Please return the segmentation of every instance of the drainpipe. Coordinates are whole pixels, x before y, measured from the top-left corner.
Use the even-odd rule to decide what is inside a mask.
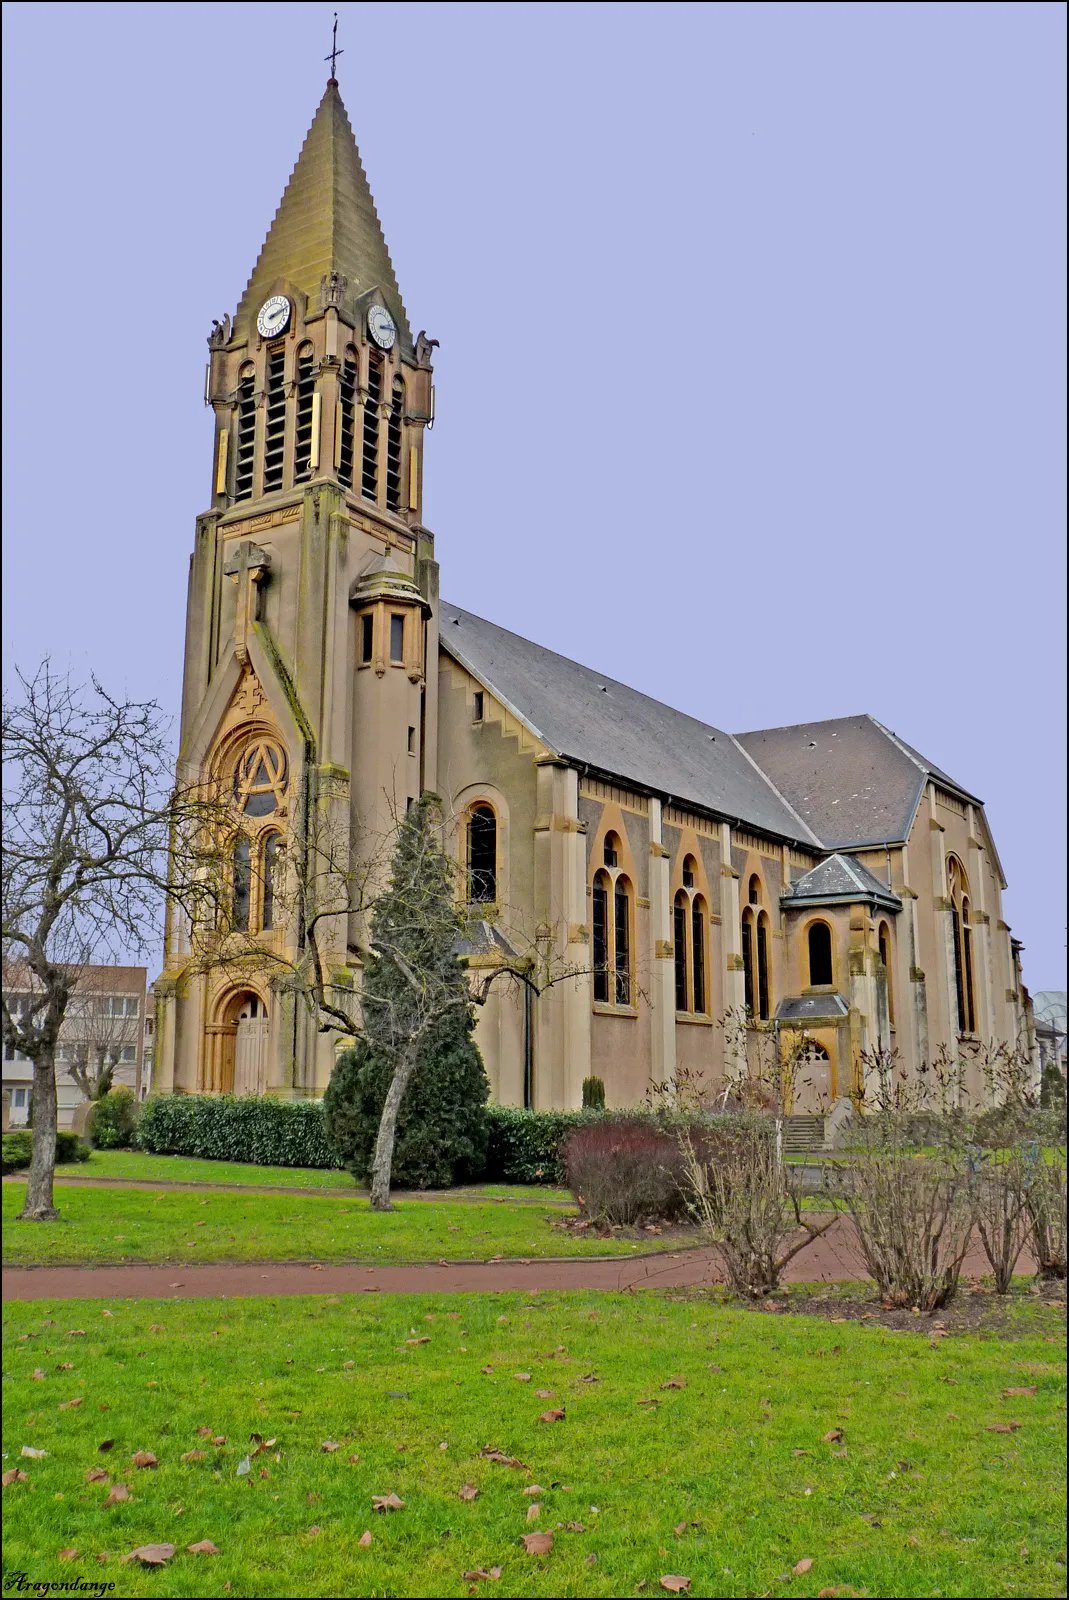
[[[524,1109],[533,1109],[533,1020],[532,1015],[533,1005],[532,992],[529,984],[523,983],[524,1007]]]

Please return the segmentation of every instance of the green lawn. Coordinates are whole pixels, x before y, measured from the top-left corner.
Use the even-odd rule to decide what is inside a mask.
[[[391,1214],[372,1213],[367,1200],[355,1193],[307,1196],[219,1194],[61,1186],[54,1195],[63,1220],[57,1224],[18,1223],[15,1219],[25,1199],[22,1184],[3,1185],[3,1258],[6,1265],[77,1264],[93,1265],[131,1261],[256,1261],[297,1259],[396,1262],[448,1259],[481,1261],[498,1255],[521,1258],[629,1254],[640,1248],[632,1241],[557,1230],[551,1224],[567,1214],[562,1208],[544,1210],[525,1202],[401,1200]],[[667,1248],[673,1241],[648,1234],[641,1249]]]
[[[77,1178],[124,1179],[143,1182],[192,1182],[230,1185],[249,1184],[289,1188],[339,1190],[351,1194],[355,1192],[353,1179],[348,1173],[336,1170],[280,1167],[117,1150],[113,1151],[94,1151],[87,1162],[57,1164],[57,1175]],[[528,1199],[538,1203],[549,1201],[571,1203],[571,1197],[566,1190],[521,1185],[479,1184],[452,1191],[458,1197]]]
[[[960,1335],[937,1341],[805,1316],[754,1314],[711,1296],[682,1300],[641,1293],[290,1299],[26,1303],[5,1305],[5,1468],[18,1463],[30,1480],[4,1489],[6,1569],[33,1581],[112,1580],[122,1595],[458,1596],[469,1592],[469,1570],[501,1568],[477,1593],[520,1597],[652,1594],[665,1573],[691,1578],[693,1596],[860,1594],[875,1596],[1064,1595],[1064,1347],[1050,1337],[1065,1317],[1029,1299],[1009,1340]],[[163,1571],[118,1562],[133,1547],[163,1541],[178,1549]],[[131,1499],[104,1509],[110,1483],[85,1481],[94,1467],[130,1489]],[[527,1554],[523,1534],[553,1532],[549,1554]],[[396,1494],[405,1505],[388,1515],[373,1512],[371,1496]],[[479,1453],[488,1445],[521,1460],[525,1470],[493,1463]],[[253,1434],[274,1441],[240,1474]],[[135,1452],[152,1451],[159,1465],[138,1470],[130,1461]],[[187,1555],[187,1545],[208,1539],[219,1555]],[[548,1408],[564,1409],[563,1421],[538,1421]],[[41,1460],[21,1457],[23,1445],[48,1452]]]

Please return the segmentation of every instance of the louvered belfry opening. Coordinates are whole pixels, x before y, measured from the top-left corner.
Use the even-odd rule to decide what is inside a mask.
[[[294,482],[303,481],[311,476],[312,436],[314,405],[313,353],[309,350],[299,356],[297,366],[294,467]]]
[[[234,499],[240,501],[251,497],[253,490],[255,441],[255,415],[254,378],[251,373],[241,378],[237,411],[237,440]]]
[[[362,471],[361,488],[364,497],[373,500],[377,499],[378,463],[378,437],[379,409],[382,399],[382,386],[383,378],[381,357],[373,354],[369,358],[367,397],[364,410]]]
[[[394,379],[388,424],[387,441],[386,500],[388,510],[398,511],[400,504],[404,399],[404,385],[399,377]]]
[[[351,350],[346,353],[339,381],[338,466],[339,481],[346,487],[353,487],[355,405],[357,377],[357,365],[355,355]]]
[[[279,346],[269,352],[267,364],[266,387],[266,423],[264,456],[263,489],[265,494],[281,488],[283,484],[286,408],[284,372],[285,362],[285,346]]]

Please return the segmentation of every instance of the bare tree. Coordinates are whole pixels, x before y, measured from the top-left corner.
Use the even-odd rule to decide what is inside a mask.
[[[135,1014],[127,1005],[125,996],[111,992],[111,984],[98,968],[90,990],[84,983],[72,994],[61,1037],[64,1064],[67,1073],[87,1100],[96,1101],[110,1090],[124,1049],[136,1046],[139,1031],[143,1026],[139,1005]]]
[[[88,963],[117,959],[150,947],[157,935],[166,892],[193,908],[212,885],[196,868],[209,830],[200,793],[177,794],[165,719],[156,703],[114,698],[95,680],[84,686],[55,671],[47,659],[31,677],[17,672],[17,688],[4,698],[2,724],[4,781],[2,882],[3,1040],[30,1059],[33,1067],[33,1154],[21,1220],[57,1220],[53,1191],[57,1123],[56,1050],[63,1025]],[[168,848],[176,865],[168,886]]]

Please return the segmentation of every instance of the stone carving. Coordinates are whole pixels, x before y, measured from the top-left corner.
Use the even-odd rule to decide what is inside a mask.
[[[247,666],[235,697],[235,704],[249,717],[253,717],[266,700],[263,689],[252,667]]]
[[[221,321],[213,318],[211,331],[208,337],[207,342],[210,348],[222,348],[228,343],[231,335],[231,317],[226,313]]]
[[[415,343],[415,353],[417,365],[426,368],[431,367],[431,351],[439,346],[439,341],[435,339],[428,339],[425,330],[420,330]]]
[[[333,269],[330,273],[322,276],[320,286],[320,297],[321,309],[325,310],[329,307],[342,308],[347,287],[347,278]]]

